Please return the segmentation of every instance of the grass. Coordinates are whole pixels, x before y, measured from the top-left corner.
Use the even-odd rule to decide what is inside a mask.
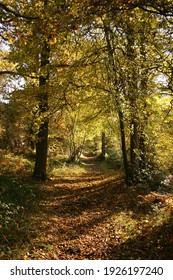
[[[50,172],[51,176],[58,176],[63,178],[64,177],[68,177],[75,176],[73,175],[79,176],[86,172],[86,167],[82,166],[84,165],[78,164],[69,164],[65,163],[63,164],[59,164],[56,166],[54,166]]]

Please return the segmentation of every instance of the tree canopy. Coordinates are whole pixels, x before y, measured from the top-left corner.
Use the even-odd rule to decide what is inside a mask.
[[[104,146],[101,142],[105,136],[110,144],[103,148],[109,156],[110,150],[120,150],[122,155],[122,165],[124,169],[127,184],[146,178],[151,171],[158,168],[170,172],[172,168],[170,154],[168,163],[167,155],[172,146],[171,142],[172,108],[172,26],[173,8],[172,1],[154,1],[123,0],[111,1],[68,0],[64,1],[44,0],[34,1],[5,0],[0,2],[0,34],[1,46],[0,55],[2,59],[0,63],[1,107],[3,114],[1,118],[1,147],[14,148],[23,145],[30,145],[36,149],[35,164],[33,174],[35,178],[45,180],[47,176],[47,165],[48,149],[55,145],[59,149],[67,152],[71,160],[78,159],[79,154],[95,145],[95,139],[99,139],[98,149]],[[10,120],[13,113],[15,117]]]

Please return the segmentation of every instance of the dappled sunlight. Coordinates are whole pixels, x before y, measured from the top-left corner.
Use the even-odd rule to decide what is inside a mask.
[[[7,177],[2,177],[7,187],[6,191],[4,194],[4,209],[2,210],[6,218],[6,225],[2,223],[1,230],[1,259],[133,259],[137,258],[145,260],[150,252],[150,257],[161,258],[170,258],[170,252],[164,251],[163,242],[167,248],[172,241],[171,236],[172,232],[169,226],[172,219],[173,203],[173,197],[171,193],[165,194],[148,191],[147,189],[134,186],[127,187],[124,182],[121,171],[105,170],[100,168],[98,163],[94,162],[90,167],[79,175],[74,172],[73,176],[66,176],[62,178],[58,175],[43,183],[39,183],[20,179],[10,181]],[[143,243],[147,244],[144,251]],[[11,195],[7,194],[10,190]]]
[[[173,258],[173,237],[173,152],[173,72],[172,62],[173,58],[172,27],[173,6],[170,0],[159,1],[97,1],[70,0],[62,1],[49,0],[34,1],[5,0],[0,2],[0,59],[0,237],[0,259],[63,259],[168,259]]]

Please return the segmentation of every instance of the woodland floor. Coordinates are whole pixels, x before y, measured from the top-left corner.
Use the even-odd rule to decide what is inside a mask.
[[[76,259],[80,260],[89,259],[105,260],[118,259],[173,259],[173,197],[172,193],[164,193],[152,192],[142,185],[129,187],[125,186],[122,173],[111,169],[106,169],[102,168],[100,162],[85,159],[82,165],[83,171],[79,173],[60,175],[54,174],[51,179],[44,183],[37,183],[28,178],[20,178],[20,171],[17,177],[4,173],[0,179],[1,190],[0,229],[0,259],[54,259],[65,260]],[[3,186],[8,186],[5,190]]]

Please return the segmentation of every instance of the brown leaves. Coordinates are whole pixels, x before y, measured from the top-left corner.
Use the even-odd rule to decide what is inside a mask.
[[[168,248],[171,244],[172,237],[173,223],[172,219],[173,199],[172,195],[163,195],[156,192],[149,193],[147,188],[141,190],[136,186],[126,187],[123,182],[122,175],[113,171],[108,171],[99,168],[98,163],[94,162],[87,171],[80,174],[71,172],[69,176],[61,176],[55,177],[50,181],[33,186],[27,187],[26,182],[22,184],[22,192],[26,191],[26,196],[22,196],[22,202],[24,207],[15,212],[15,203],[7,209],[3,209],[10,218],[9,225],[6,223],[7,228],[5,230],[3,223],[1,228],[3,233],[1,240],[2,246],[1,258],[12,259],[60,259],[64,260],[77,259],[145,259],[149,256],[155,258],[169,258],[172,254]],[[33,197],[31,195],[36,187],[41,188],[41,195],[34,198],[37,202],[32,211],[28,211],[32,205]],[[154,207],[156,199],[161,203],[162,207]],[[145,208],[141,207],[141,203],[148,206]],[[21,190],[17,184],[16,192]],[[32,199],[28,200],[29,194]],[[13,209],[13,215],[10,214]],[[7,210],[10,211],[8,215]]]

